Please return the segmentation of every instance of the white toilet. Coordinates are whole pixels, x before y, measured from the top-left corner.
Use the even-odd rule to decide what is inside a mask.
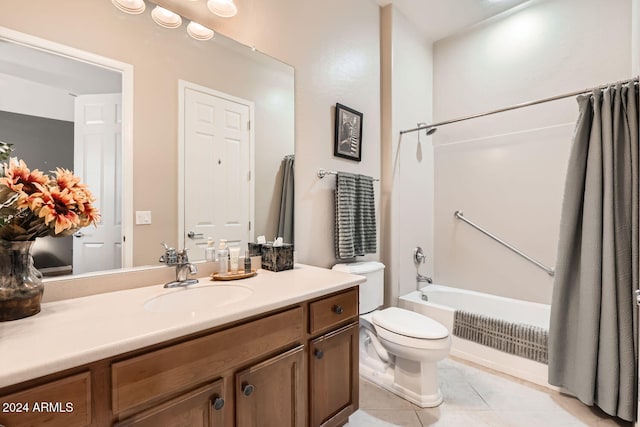
[[[438,385],[437,374],[437,362],[443,359],[450,353],[451,341],[447,328],[433,319],[411,311],[395,307],[378,310],[383,303],[384,291],[384,265],[378,262],[359,262],[346,264],[337,264],[332,269],[367,276],[367,281],[360,285],[360,331],[359,335],[360,355],[359,365],[360,375],[405,399],[422,407],[432,407],[440,405],[443,399]]]

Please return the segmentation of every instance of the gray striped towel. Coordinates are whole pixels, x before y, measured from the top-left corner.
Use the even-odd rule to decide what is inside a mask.
[[[376,233],[375,210],[375,201],[372,178],[364,175],[358,175],[342,172],[338,172],[336,180],[335,201],[335,253],[337,259],[349,259],[369,253],[376,253]]]
[[[548,364],[548,330],[537,326],[512,322],[462,310],[455,310],[453,334],[458,337],[478,343],[504,352],[545,364]]]

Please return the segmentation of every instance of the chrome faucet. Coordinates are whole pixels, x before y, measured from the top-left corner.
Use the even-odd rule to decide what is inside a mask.
[[[425,282],[431,284],[432,282],[432,278],[421,274],[418,272],[416,276],[416,279],[418,283]]]
[[[198,283],[200,280],[193,278],[188,278],[188,274],[196,274],[198,271],[197,266],[189,262],[186,248],[178,251],[174,248],[169,247],[166,243],[162,242],[166,252],[159,258],[159,262],[163,263],[169,266],[176,266],[176,279],[165,284],[164,287],[167,288],[182,287]]]

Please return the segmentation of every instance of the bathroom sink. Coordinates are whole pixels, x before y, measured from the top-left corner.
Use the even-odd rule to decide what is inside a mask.
[[[190,312],[205,312],[212,309],[241,301],[249,297],[253,294],[253,290],[249,288],[239,285],[203,285],[205,286],[187,287],[178,289],[150,298],[144,304],[145,310],[153,312],[169,313]]]

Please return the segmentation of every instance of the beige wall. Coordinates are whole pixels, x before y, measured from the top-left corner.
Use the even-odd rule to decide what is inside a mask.
[[[412,133],[399,137],[400,130],[413,128],[420,122],[430,123],[432,119],[432,47],[394,6],[389,5],[382,9],[381,23],[382,33],[382,52],[383,122],[382,157],[384,182],[383,193],[383,232],[384,261],[386,265],[387,303],[395,305],[397,297],[416,289],[416,268],[413,262],[413,251],[416,246],[421,246],[427,256],[427,263],[420,267],[420,274],[431,275],[433,266],[433,153],[431,139],[424,134]]]
[[[151,7],[142,15],[128,15],[119,11],[107,0],[75,0],[16,2],[8,0],[0,0],[0,25],[25,33],[134,65],[134,75],[134,210],[152,210],[153,225],[134,226],[134,265],[157,264],[162,241],[177,243],[177,172],[178,78],[256,102],[256,110],[256,201],[257,233],[275,234],[274,227],[270,226],[272,231],[260,231],[277,221],[277,212],[272,195],[279,199],[280,190],[272,185],[267,187],[260,184],[272,183],[284,155],[291,153],[294,124],[291,69],[284,65],[267,65],[248,50],[246,54],[230,54],[220,41],[198,42],[187,36],[184,26],[178,30],[166,30],[156,25],[149,16]]]
[[[466,216],[545,264],[553,266],[555,261],[561,202],[570,143],[577,112],[575,98],[563,100],[442,127],[435,135],[435,278],[438,283],[545,303],[550,303],[553,280],[544,272],[460,221],[454,219],[454,210],[462,210]],[[436,42],[434,50],[434,120],[440,121],[573,91],[631,77],[631,1],[563,0],[532,2],[510,14],[503,15],[458,36]]]

